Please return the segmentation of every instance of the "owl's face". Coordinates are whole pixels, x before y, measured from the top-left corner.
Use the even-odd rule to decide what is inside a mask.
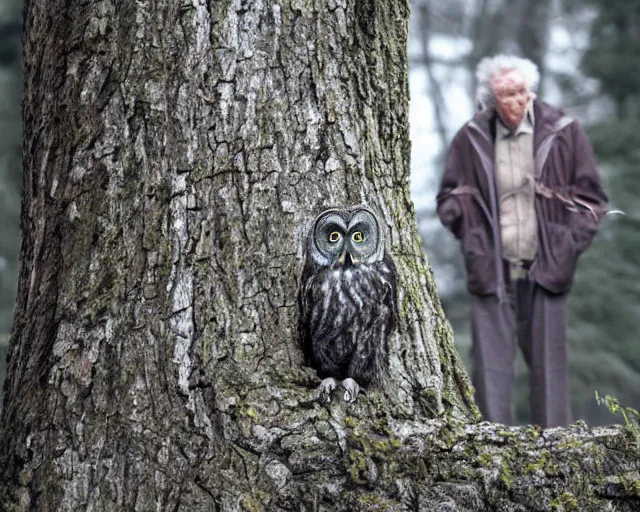
[[[309,237],[309,250],[315,262],[325,266],[370,264],[382,260],[384,253],[384,241],[379,222],[373,211],[363,206],[347,210],[335,209],[326,210],[317,217]]]

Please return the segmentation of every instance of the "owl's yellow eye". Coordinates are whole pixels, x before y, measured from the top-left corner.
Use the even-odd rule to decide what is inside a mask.
[[[352,236],[352,240],[357,243],[360,243],[364,241],[364,236],[362,232],[360,231],[356,231],[358,232],[354,232]]]
[[[329,234],[329,242],[334,243],[338,242],[340,238],[340,233],[336,231],[334,231]]]

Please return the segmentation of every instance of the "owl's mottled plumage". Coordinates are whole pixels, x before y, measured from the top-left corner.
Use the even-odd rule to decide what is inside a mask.
[[[397,298],[395,268],[385,249],[384,228],[372,210],[362,205],[348,209],[333,208],[325,211],[316,218],[308,235],[306,261],[300,288],[301,325],[303,347],[308,360],[329,387],[325,392],[326,397],[340,380],[347,391],[345,399],[354,400],[360,386],[383,386],[388,373],[388,337],[395,325]]]

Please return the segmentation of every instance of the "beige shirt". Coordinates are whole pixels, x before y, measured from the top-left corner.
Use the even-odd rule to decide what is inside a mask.
[[[495,167],[499,203],[503,258],[511,262],[534,259],[537,248],[537,223],[534,204],[535,195],[534,188],[535,170],[533,148],[533,129],[534,123],[533,102],[531,102],[527,115],[512,134],[499,119],[496,120]]]

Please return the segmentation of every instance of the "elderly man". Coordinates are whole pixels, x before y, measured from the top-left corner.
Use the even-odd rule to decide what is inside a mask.
[[[451,145],[437,201],[440,219],[460,241],[467,271],[468,289],[472,296],[473,378],[478,406],[487,421],[512,424],[511,397],[516,340],[531,371],[530,409],[533,423],[548,427],[569,424],[571,419],[566,370],[565,325],[565,303],[580,253],[589,245],[606,210],[606,196],[602,188],[589,140],[580,125],[561,111],[536,99],[534,92],[539,79],[537,67],[528,60],[502,55],[482,60],[477,68],[479,112],[457,133]]]

